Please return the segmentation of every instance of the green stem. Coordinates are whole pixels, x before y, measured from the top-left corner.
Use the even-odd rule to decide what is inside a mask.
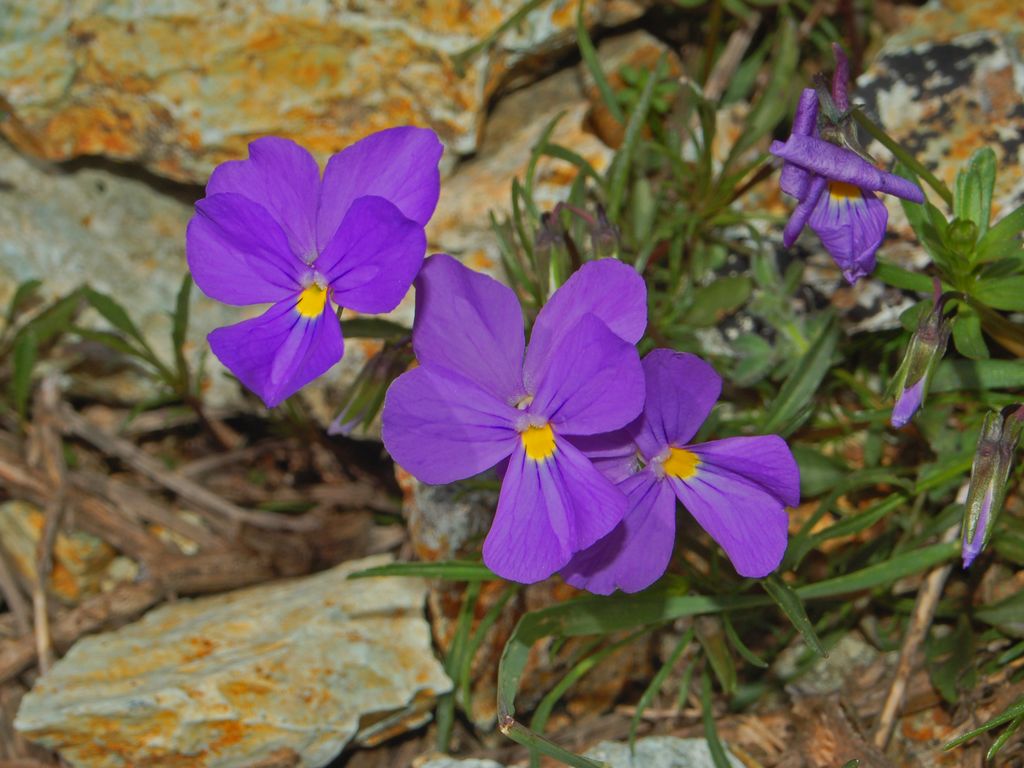
[[[852,112],[854,118],[858,124],[890,151],[897,160],[906,166],[929,185],[943,200],[951,209],[953,205],[953,195],[949,188],[909,152],[893,139],[879,126],[864,114],[859,107]]]

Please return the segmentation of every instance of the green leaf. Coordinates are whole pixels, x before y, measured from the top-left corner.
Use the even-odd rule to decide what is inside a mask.
[[[1021,243],[1021,234],[1024,230],[1024,204],[1005,216],[982,236],[976,248],[976,260],[980,262],[994,261],[1006,257],[1020,249]]]
[[[12,326],[18,314],[24,305],[28,303],[42,285],[42,281],[37,279],[30,279],[18,285],[9,303],[5,319],[5,329]]]
[[[373,567],[349,574],[348,579],[356,579],[385,576],[436,578],[454,581],[491,581],[500,578],[483,564],[469,561],[441,561],[439,562],[402,562]]]
[[[635,741],[636,732],[642,718],[643,713],[653,700],[662,687],[678,661],[695,637],[695,629],[691,627],[680,639],[669,656],[655,674],[643,692],[638,702],[630,723],[628,742],[632,750]]]
[[[18,336],[31,332],[35,337],[38,348],[44,346],[56,336],[69,330],[73,319],[79,308],[81,297],[81,291],[77,290],[55,302],[43,310],[20,330],[16,337],[16,344]]]
[[[760,432],[778,434],[785,436],[793,432],[809,415],[814,395],[828,372],[840,335],[840,329],[834,316],[830,316],[807,351],[799,361],[766,411],[760,426]]]
[[[683,323],[697,327],[705,327],[713,325],[742,306],[749,298],[753,289],[753,280],[747,276],[730,276],[716,280],[694,292],[693,302],[682,318]]]
[[[1024,364],[1017,360],[993,360],[945,360],[940,363],[929,386],[929,391],[933,393],[966,390],[1019,389],[1024,387]]]
[[[801,494],[803,498],[810,498],[818,496],[833,488],[849,474],[849,468],[833,458],[827,457],[818,451],[806,445],[800,444],[793,444],[790,449],[799,466]]]
[[[942,748],[947,751],[961,745],[994,728],[1005,723],[1010,723],[1024,716],[1024,697],[1021,697],[1005,711],[977,728],[973,729],[950,741]]]
[[[191,289],[193,282],[190,274],[186,273],[183,279],[177,295],[174,314],[172,316],[172,347],[178,376],[176,389],[183,395],[187,394],[190,382],[188,363],[185,356],[184,351],[189,326]]]
[[[735,692],[737,681],[737,673],[734,659],[731,654],[723,631],[720,622],[711,617],[702,617],[696,622],[697,632],[697,638],[700,643],[723,692],[730,696]]]
[[[932,281],[928,276],[918,272],[912,272],[896,265],[883,260],[878,260],[875,270],[872,274],[873,277],[891,286],[906,290],[912,290],[921,293],[930,293],[932,289]],[[920,205],[913,205],[914,211],[920,211]]]
[[[623,143],[617,152],[609,170],[609,176],[607,206],[609,219],[613,222],[617,222],[627,182],[629,177],[634,155],[644,127],[650,107],[657,78],[652,74],[647,79],[639,100],[627,123]],[[662,57],[657,66],[659,70],[665,57]]]
[[[1013,637],[1024,637],[1024,590],[1018,592],[998,602],[982,606],[975,614],[976,618],[988,624],[998,627],[1006,634]]]
[[[36,361],[38,349],[35,335],[30,329],[27,333],[19,334],[13,347],[13,366],[12,377],[9,384],[11,401],[17,413],[23,418],[27,415],[28,403],[31,390],[32,373]]]
[[[993,309],[1009,311],[1019,311],[1024,310],[1024,275],[1019,276],[1001,277],[976,282],[971,291],[973,297]]]
[[[87,287],[85,291],[86,299],[110,324],[130,337],[145,345],[145,341],[141,332],[132,320],[125,309],[113,298]]]
[[[953,327],[953,334],[954,346],[961,355],[974,359],[985,359],[989,357],[989,352],[983,337],[981,327],[981,319],[976,311],[965,304],[959,304],[957,314]]]
[[[808,645],[815,653],[824,658],[828,656],[827,652],[818,637],[802,603],[797,593],[774,574],[760,581],[762,586],[801,634]]]
[[[360,317],[342,321],[341,326],[343,337],[348,338],[369,338],[394,341],[406,338],[411,335],[411,329],[390,320],[380,317]]]
[[[714,720],[711,696],[711,683],[710,678],[706,672],[702,675],[701,686],[702,721],[704,728],[704,732],[710,754],[715,768],[731,768],[725,749],[718,736]]]
[[[584,16],[584,9],[585,3],[581,2],[578,7],[576,23],[577,46],[583,61],[591,75],[606,107],[614,118],[620,123],[624,123],[625,119],[613,90],[605,77],[597,52],[587,31]]]
[[[996,172],[996,159],[994,151],[988,147],[983,147],[974,152],[968,162],[966,169],[959,172],[956,180],[954,202],[954,217],[970,221],[977,225],[981,237],[987,232],[990,218],[991,204]]]
[[[727,639],[745,661],[758,668],[767,669],[770,665],[766,661],[762,659],[747,646],[738,635],[728,613],[723,613],[722,618]]]
[[[926,645],[926,665],[932,683],[948,703],[955,704],[960,700],[960,692],[973,689],[975,684],[976,672],[974,663],[975,653],[974,633],[966,616],[962,614],[954,630],[944,635],[937,635],[933,626]]]

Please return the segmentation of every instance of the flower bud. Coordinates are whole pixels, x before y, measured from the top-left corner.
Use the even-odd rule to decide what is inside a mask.
[[[950,332],[950,323],[943,313],[947,293],[937,298],[931,311],[923,315],[911,339],[896,377],[897,398],[892,411],[891,424],[898,429],[908,423],[925,399],[930,380],[946,349]]]
[[[963,567],[967,569],[983,549],[991,537],[996,518],[1003,505],[1014,454],[1024,426],[1024,406],[1019,405],[1010,407],[1000,412],[990,412],[985,417],[973,462],[962,527],[962,549]]]
[[[408,338],[386,341],[380,350],[368,359],[343,396],[341,409],[326,431],[330,435],[350,436],[366,430],[377,415],[383,403],[388,388],[394,379],[406,370],[413,361],[412,350]]]

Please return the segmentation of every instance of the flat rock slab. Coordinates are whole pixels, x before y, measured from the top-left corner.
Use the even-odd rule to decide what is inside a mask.
[[[601,742],[585,753],[584,757],[604,762],[607,768],[714,768],[714,763],[706,740],[698,738],[680,738],[669,736],[652,736],[636,740],[633,750],[627,743],[607,741]],[[502,764],[486,759],[459,759],[447,757],[439,757],[415,764],[417,768],[505,768]],[[726,751],[727,762],[734,768],[744,767],[730,752]]]
[[[419,579],[379,578],[347,582],[349,573],[389,562],[389,557],[374,557],[346,563],[323,573],[213,597],[167,604],[117,632],[83,638],[23,699],[14,727],[28,738],[54,750],[75,768],[173,767],[246,768],[272,755],[295,752],[299,765],[313,768],[327,764],[352,740],[367,746],[428,720],[435,696],[452,688],[432,650],[429,628],[422,614],[426,585]]]
[[[577,3],[567,0],[542,4],[464,62],[457,55],[484,39],[521,8],[521,0],[487,0],[453,3],[400,0],[337,3],[332,0],[165,0],[143,3],[132,0],[97,0],[68,4],[54,0],[8,0],[0,24],[0,89],[15,118],[0,124],[0,131],[22,151],[56,161],[92,154],[141,164],[156,174],[183,181],[203,182],[215,164],[244,154],[247,142],[267,133],[291,137],[323,158],[368,133],[399,123],[432,126],[451,149],[460,154],[475,151],[487,101],[497,88],[515,78],[517,64],[524,59],[541,59],[572,44]],[[587,22],[609,25],[636,17],[642,9],[630,0],[597,0],[586,4]]]

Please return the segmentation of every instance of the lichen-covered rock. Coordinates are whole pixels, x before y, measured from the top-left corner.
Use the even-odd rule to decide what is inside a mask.
[[[98,594],[109,579],[111,570],[118,556],[111,547],[96,537],[80,532],[58,532],[54,545],[53,567],[48,586],[49,593],[65,604],[75,604],[85,597]],[[21,501],[10,501],[0,504],[0,546],[23,579],[30,584],[36,583],[37,548],[45,523],[43,512],[31,504]]]
[[[715,764],[706,740],[697,738],[684,739],[668,736],[653,736],[637,740],[633,750],[627,743],[604,741],[584,754],[588,758],[604,761],[610,768],[713,768]],[[742,768],[742,763],[730,753],[726,752],[726,759],[731,767]]]
[[[541,5],[459,68],[456,55],[485,38],[522,6],[520,0],[351,2],[270,0],[163,0],[138,4],[130,0],[91,0],[69,4],[55,0],[11,0],[0,18],[0,90],[15,117],[0,123],[0,130],[20,149],[55,161],[95,154],[137,163],[172,179],[202,182],[218,162],[243,156],[247,141],[267,133],[290,137],[324,157],[372,131],[396,124],[417,124],[433,127],[456,153],[473,152],[488,99],[514,72],[518,64],[572,44],[577,0],[559,0]],[[614,24],[638,15],[641,7],[629,0],[594,0],[584,6],[588,22]]]
[[[202,765],[206,768],[246,768],[286,748],[300,755],[300,766],[325,766],[350,740],[369,745],[429,719],[434,697],[452,687],[431,649],[429,629],[422,615],[425,586],[421,580],[390,578],[347,581],[350,573],[388,561],[384,556],[350,562],[314,576],[255,587],[221,596],[169,603],[121,630],[80,640],[23,700],[14,726],[26,737],[56,751],[71,765],[84,768],[121,768],[138,765],[166,768]]]

